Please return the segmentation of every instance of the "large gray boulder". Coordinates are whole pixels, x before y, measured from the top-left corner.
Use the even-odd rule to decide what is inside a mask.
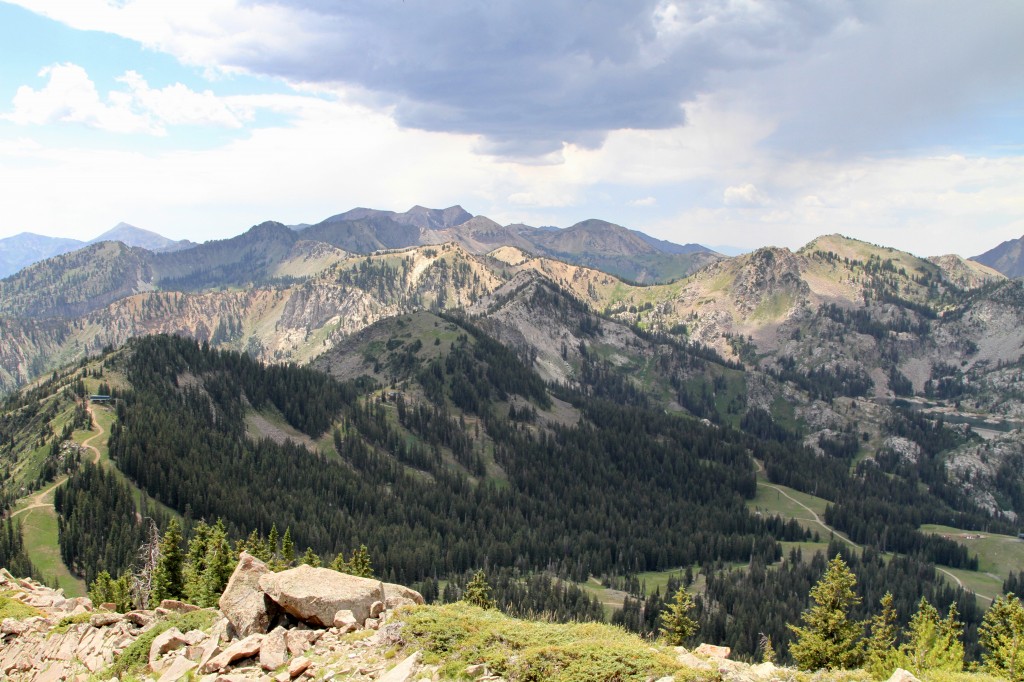
[[[238,563],[219,601],[219,608],[241,638],[254,634],[265,634],[278,611],[276,604],[268,600],[260,586],[261,576],[274,575],[263,562],[247,553],[242,552]]]
[[[326,568],[314,568],[305,564],[279,573],[270,573],[262,575],[259,580],[259,587],[287,613],[305,622],[322,627],[332,627],[337,613],[343,610],[350,610],[360,624],[369,617],[371,604],[384,600],[384,589],[381,581],[348,575]]]

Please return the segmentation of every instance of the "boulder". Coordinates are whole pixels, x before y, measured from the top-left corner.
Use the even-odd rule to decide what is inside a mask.
[[[171,613],[183,614],[201,609],[200,607],[177,600],[166,599],[161,601],[159,608]]]
[[[267,600],[266,596],[260,586],[261,577],[274,575],[263,562],[245,552],[241,552],[239,561],[219,601],[220,609],[240,637],[244,638],[254,634],[264,634],[268,631],[270,623],[277,614],[276,606]]]
[[[730,656],[732,650],[728,647],[718,646],[703,643],[695,649],[694,653],[698,655],[706,656],[711,658],[726,659]]]
[[[172,627],[156,636],[153,640],[150,648],[148,660],[151,669],[157,670],[159,663],[159,659],[170,651],[186,646],[188,642],[180,631],[176,627]]]
[[[393,609],[399,606],[412,604],[421,605],[425,603],[424,599],[420,593],[408,587],[402,585],[389,583],[382,583],[385,596],[384,602],[387,609]]]
[[[223,670],[235,661],[254,656],[259,652],[265,635],[259,634],[252,634],[244,639],[236,642],[220,653],[208,660],[200,669],[200,673],[206,674]]]
[[[336,613],[343,610],[351,610],[358,623],[369,617],[370,608],[373,603],[384,599],[384,588],[380,581],[348,575],[326,568],[314,568],[305,564],[279,573],[266,573],[259,578],[259,585],[269,598],[289,614],[300,620],[322,627],[332,627]]]
[[[296,657],[290,662],[287,671],[290,678],[294,678],[303,673],[309,668],[313,661],[305,657]]]
[[[907,670],[901,668],[897,668],[888,680],[888,682],[920,682],[920,680]]]
[[[89,619],[90,624],[96,628],[102,628],[124,620],[124,615],[119,613],[103,612],[92,614]]]
[[[288,655],[288,648],[286,638],[286,629],[279,626],[273,630],[265,637],[260,650],[259,660],[261,667],[265,670],[273,670],[281,666],[287,661]]]
[[[292,656],[300,656],[306,652],[312,645],[310,634],[313,631],[292,629],[287,631],[286,636],[286,645],[289,652]]]

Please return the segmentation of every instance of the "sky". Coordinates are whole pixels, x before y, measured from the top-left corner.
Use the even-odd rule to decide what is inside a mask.
[[[403,211],[417,204],[439,209],[456,204],[502,223],[567,226],[589,218],[608,220],[670,241],[747,249],[770,245],[798,248],[818,235],[836,233],[921,254],[977,255],[1024,232],[1024,2],[1016,0],[545,0],[17,0],[0,2],[0,239],[22,232],[90,239],[123,221],[177,239],[200,241],[233,236],[264,220],[310,224],[357,206]]]

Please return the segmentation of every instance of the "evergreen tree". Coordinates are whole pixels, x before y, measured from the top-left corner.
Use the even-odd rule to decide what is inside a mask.
[[[184,585],[183,570],[185,559],[185,554],[182,548],[182,536],[178,519],[171,519],[159,543],[159,558],[154,572],[152,589],[150,600],[152,604],[158,604],[165,599],[181,599],[184,595]]]
[[[122,574],[118,579],[114,580],[107,571],[100,571],[89,587],[88,596],[97,606],[106,603],[113,603],[117,612],[125,613],[134,607],[132,595],[132,579],[129,573]]]
[[[202,577],[206,566],[206,559],[212,528],[204,521],[200,521],[193,528],[192,537],[189,542],[183,569],[184,595],[189,603],[199,605],[203,597],[203,581]]]
[[[660,631],[669,645],[682,646],[696,632],[698,624],[690,615],[695,606],[691,596],[686,592],[685,588],[680,587],[676,592],[672,602],[661,612],[660,621],[661,625]]]
[[[353,575],[363,577],[370,578],[374,577],[374,573],[369,555],[365,545],[361,545],[359,549],[354,551],[348,563],[349,567],[348,572]]]
[[[918,675],[930,670],[959,671],[963,668],[962,624],[957,620],[958,615],[955,603],[951,603],[947,617],[940,620],[938,612],[923,596],[917,611],[910,621],[907,631],[907,642],[901,649],[904,659],[904,667]]]
[[[292,539],[290,527],[287,527],[281,542],[281,559],[286,568],[293,565],[295,560],[295,547],[293,539]]]
[[[787,626],[794,632],[796,639],[790,648],[790,653],[800,668],[806,670],[831,669],[847,669],[856,667],[862,659],[862,623],[851,619],[850,610],[862,601],[854,590],[857,580],[838,553],[830,562],[824,576],[810,591],[810,597],[816,604],[802,614],[803,626]]]
[[[226,586],[234,567],[237,562],[231,549],[223,522],[219,520],[211,529],[207,542],[204,564],[200,579],[200,601],[196,602],[198,606],[209,607],[216,606],[220,596]]]
[[[1021,600],[1011,592],[995,600],[985,615],[979,630],[979,642],[984,649],[982,659],[986,670],[995,675],[1004,676],[1012,682],[1024,682],[1024,605]]]
[[[492,596],[492,589],[487,579],[485,572],[481,569],[476,572],[467,587],[464,595],[463,600],[472,605],[485,609],[491,609],[496,608],[496,603]]]
[[[350,573],[351,569],[348,561],[345,560],[343,552],[339,552],[332,561],[330,565],[330,569],[343,573]]]
[[[308,546],[304,554],[300,559],[298,563],[316,567],[321,567],[322,563],[320,558],[312,548]]]
[[[897,631],[896,627],[897,617],[892,593],[887,591],[880,601],[881,611],[873,616],[870,626],[870,634],[866,643],[865,659],[864,668],[877,679],[881,680],[888,679],[894,669],[899,666],[899,654],[896,648]]]

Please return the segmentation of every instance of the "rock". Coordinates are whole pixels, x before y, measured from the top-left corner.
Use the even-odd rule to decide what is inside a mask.
[[[472,678],[475,678],[483,676],[487,676],[490,674],[486,664],[474,664],[466,667],[464,671],[466,675]]]
[[[202,652],[198,658],[198,668],[201,673],[205,667],[207,663],[220,654],[222,650],[219,645],[219,640],[211,637],[203,647]]]
[[[415,652],[386,673],[378,678],[378,682],[409,682],[415,678],[422,656],[421,652]]]
[[[184,657],[177,656],[163,672],[158,679],[158,682],[176,682],[186,676],[188,673],[196,668],[197,664]]]
[[[89,619],[90,625],[95,628],[102,628],[124,620],[124,615],[119,613],[101,612],[99,613],[94,613]]]
[[[268,601],[260,585],[261,578],[274,575],[263,562],[243,551],[237,564],[219,601],[219,607],[239,636],[244,638],[254,634],[263,634],[268,631],[270,623],[276,615],[276,607]]]
[[[210,659],[200,668],[200,673],[206,674],[223,670],[235,661],[254,656],[259,652],[265,635],[260,634],[253,634],[233,644],[223,651]]]
[[[675,678],[671,676],[668,676],[660,678],[655,682],[675,682]]]
[[[893,673],[888,680],[888,682],[920,682],[920,680],[907,670],[898,667]]]
[[[677,653],[676,660],[679,664],[685,667],[698,670],[710,670],[711,667],[707,660],[696,656],[683,648],[682,652]]]
[[[166,599],[161,601],[159,608],[163,609],[169,612],[182,614],[194,611],[200,610],[200,607],[177,600]]]
[[[100,604],[99,610],[112,611],[116,611],[117,607],[115,603],[111,602],[105,602]]]
[[[12,618],[5,618],[0,625],[0,633],[5,634],[3,635],[12,634],[18,636],[32,629],[30,625],[26,622]]]
[[[311,640],[309,636],[310,631],[296,630],[289,630],[286,634],[286,646],[289,652],[293,656],[300,656],[306,652],[311,646]]]
[[[149,665],[151,669],[157,670],[159,665],[159,659],[167,653],[173,650],[186,646],[188,642],[182,634],[177,628],[172,627],[156,636],[151,645],[149,653]]]
[[[770,662],[763,662],[763,663],[751,666],[749,671],[759,678],[764,679],[771,680],[776,678],[776,674],[778,670],[777,666]]]
[[[374,619],[378,618],[385,609],[384,603],[378,601],[371,604],[370,608],[369,617]],[[387,594],[386,587],[385,589],[385,594]]]
[[[377,630],[380,626],[380,621],[375,618],[367,618],[364,623],[364,628],[373,630]]]
[[[288,674],[290,678],[296,677],[306,671],[311,665],[311,660],[305,657],[296,657],[290,662],[288,668]]]
[[[155,621],[155,616],[152,612],[144,611],[131,611],[123,615],[125,620],[138,627],[147,627]]]
[[[284,628],[279,626],[270,632],[264,639],[260,650],[259,659],[261,667],[265,670],[273,670],[281,666],[287,661],[288,655],[288,649],[286,637],[287,632]]]
[[[385,596],[384,602],[387,609],[393,609],[399,606],[411,604],[421,605],[425,603],[424,599],[420,593],[408,587],[402,585],[389,583],[382,583]]]
[[[335,615],[342,610],[351,610],[357,622],[363,622],[369,615],[370,606],[375,602],[384,600],[384,588],[380,581],[352,576],[326,568],[314,568],[307,565],[301,566],[278,573],[266,573],[259,578],[259,585],[271,600],[279,605],[289,614],[301,620],[323,627],[332,627]]]
[[[359,626],[355,616],[351,610],[347,609],[343,609],[338,611],[335,615],[333,620],[332,625],[342,631],[350,631],[355,629]]]
[[[698,646],[694,653],[712,658],[727,659],[731,653],[731,649],[728,647],[717,646],[703,643]]]

